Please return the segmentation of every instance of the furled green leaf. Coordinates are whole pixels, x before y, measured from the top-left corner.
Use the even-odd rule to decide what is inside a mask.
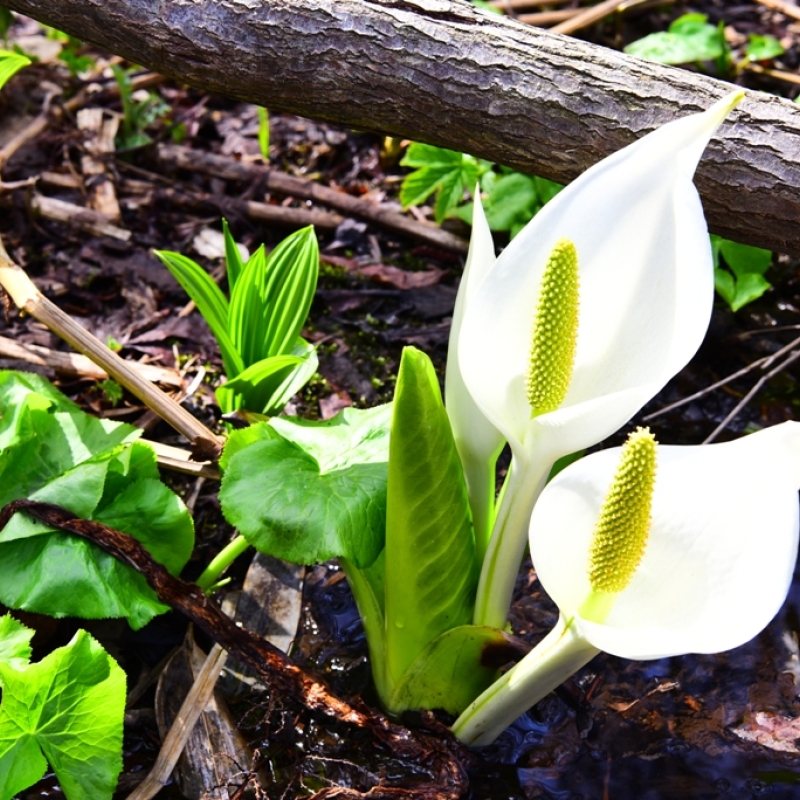
[[[267,262],[267,273],[268,279],[267,292],[272,309],[267,326],[267,340],[270,344],[270,352],[266,355],[275,355],[291,352],[303,327],[313,300],[319,274],[319,247],[313,227],[308,227],[298,231],[285,239],[270,253]]]
[[[318,244],[312,226],[296,232],[285,239],[264,260],[263,251],[258,251],[248,262],[231,295],[230,328],[231,337],[242,356],[244,364],[248,366],[268,357],[290,353],[308,315],[317,282],[319,266]]]
[[[717,26],[707,24],[707,16],[702,14],[685,14],[674,21],[667,32],[657,32],[629,44],[625,49],[626,53],[649,60],[665,64],[682,64],[697,61],[706,61],[718,59],[726,53],[727,45],[724,38],[724,32]]]
[[[745,50],[745,54],[753,61],[769,60],[781,55],[786,51],[778,40],[774,36],[754,34],[752,32],[748,37],[748,43]]]
[[[318,366],[318,360],[315,348],[299,336],[290,354],[270,357],[248,368],[233,380],[219,387],[216,391],[217,401],[225,414],[237,410],[246,410],[257,414],[272,415],[280,413],[288,402],[314,375]]]
[[[497,673],[496,662],[485,663],[485,654],[493,648],[503,651],[507,648],[507,638],[499,629],[483,626],[465,625],[446,631],[429,643],[408,668],[395,688],[387,707],[391,713],[398,714],[406,710],[429,709],[442,709],[451,714],[459,714],[492,683]]]
[[[170,251],[153,251],[167,268],[193,301],[208,325],[219,345],[227,376],[231,378],[239,374],[244,367],[243,361],[228,331],[229,321],[229,302],[219,287],[207,272],[194,261],[176,252]]]
[[[227,221],[223,218],[222,223],[225,251],[226,271],[228,280],[229,292],[232,293],[237,280],[244,268],[244,264],[240,250],[230,232]]]
[[[0,50],[0,90],[4,85],[17,71],[32,63],[30,59],[23,55],[10,51],[4,50]]]
[[[298,337],[290,354],[299,357],[301,360],[297,367],[290,371],[281,384],[274,389],[269,403],[264,409],[264,413],[272,415],[280,413],[288,402],[311,380],[318,368],[318,360],[316,348],[301,337]]]
[[[434,210],[436,221],[440,223],[451,209],[460,203],[466,190],[473,190],[481,171],[481,167],[474,157],[468,155],[421,143],[412,143],[400,164],[416,170],[404,178],[400,193],[400,201],[404,208],[423,203],[433,192],[440,191]]]
[[[0,710],[0,800],[6,800],[40,780],[49,762],[68,800],[103,800],[112,796],[122,765],[122,741],[125,695],[125,675],[116,663],[90,635],[80,630],[69,644],[52,652],[41,661],[18,670],[0,662],[0,678],[3,688]]]
[[[220,496],[224,516],[259,550],[297,563],[314,563],[338,556],[345,556],[360,568],[375,561],[383,546],[384,536],[389,407],[382,406],[365,411],[346,409],[329,422],[315,422],[280,418],[231,434],[223,456],[225,470]]]
[[[8,613],[0,618],[0,664],[5,664],[16,670],[23,670],[30,661],[32,651],[30,643],[35,631],[25,626]]]
[[[262,157],[265,162],[269,162],[270,132],[269,114],[267,109],[263,107],[258,107],[257,111],[259,124],[258,129],[258,141]]]
[[[471,620],[478,574],[474,538],[464,477],[435,373],[429,358],[419,350],[407,346],[403,352],[393,407],[387,497],[385,593],[387,671],[390,684],[397,684],[408,667],[432,640],[451,628],[466,624]]]
[[[248,367],[236,377],[222,385],[216,390],[215,395],[222,411],[228,413],[242,408],[265,414],[271,405],[272,397],[276,390],[302,361],[299,357],[288,355],[279,355],[266,358]]]
[[[141,434],[133,427],[90,417],[36,376],[0,371],[0,506],[20,497],[54,503],[68,509],[77,516],[100,521],[137,537],[158,561],[177,574],[187,561],[193,546],[193,522],[181,500],[160,482],[155,454],[149,446],[133,440]],[[88,618],[125,617],[135,629],[165,610],[141,575],[83,539],[54,530],[25,514],[15,514],[0,534],[0,601],[5,605],[58,617],[69,616]]]
[[[385,549],[368,568],[359,569],[346,558],[339,559],[347,577],[348,583],[353,594],[366,635],[369,652],[371,671],[376,688],[382,704],[387,708],[392,694],[392,687],[387,684],[385,665],[384,575],[385,571]]]

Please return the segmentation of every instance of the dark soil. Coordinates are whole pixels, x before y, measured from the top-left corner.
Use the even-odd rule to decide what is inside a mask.
[[[145,129],[154,143],[108,154],[102,160],[121,207],[120,226],[132,234],[127,242],[36,216],[30,209],[34,191],[85,207],[93,187],[81,170],[87,147],[73,115],[65,114],[18,151],[2,172],[0,234],[9,252],[46,295],[104,341],[114,341],[124,357],[181,369],[188,383],[202,367],[205,375],[186,406],[214,430],[225,431],[212,392],[222,368],[215,342],[197,312],[184,313],[187,297],[151,252],[154,248],[186,252],[213,271],[221,262],[192,251],[192,241],[207,227],[218,231],[224,213],[237,240],[253,250],[262,242],[271,248],[291,230],[251,222],[235,200],[247,199],[305,209],[309,203],[266,193],[256,180],[248,184],[163,168],[154,144],[180,138],[184,146],[258,162],[256,108],[158,80],[151,90],[169,111]],[[800,714],[800,581],[796,579],[782,612],[757,639],[731,653],[632,663],[601,654],[560,691],[540,703],[479,755],[470,775],[473,798],[511,798],[671,800],[702,798],[800,798],[800,748],[784,732]],[[426,351],[443,372],[450,318],[463,262],[462,257],[349,218],[335,230],[319,233],[323,259],[319,288],[305,335],[319,345],[320,373],[292,404],[294,414],[326,418],[345,405],[369,406],[391,399],[401,348],[410,343]],[[364,735],[308,716],[290,699],[255,695],[233,706],[243,734],[260,755],[265,796],[291,798],[334,785],[368,787],[379,779],[413,782],[416,768],[377,751]],[[707,341],[694,361],[633,421],[696,392],[794,340],[800,325],[800,264],[779,255],[767,276],[774,288],[735,315],[719,300]],[[270,165],[396,208],[402,170],[379,138],[276,113],[271,116]],[[303,619],[295,651],[296,660],[325,677],[336,692],[374,703],[364,634],[343,574],[332,564],[313,567],[306,576]],[[684,10],[702,11],[730,28],[728,39],[742,47],[741,34],[770,34],[782,39],[787,52],[769,66],[798,74],[798,23],[752,2],[703,2],[688,6],[666,5],[587,29],[584,37],[616,48],[666,25]],[[25,618],[38,630],[35,659],[67,641],[78,626],[88,629],[123,663],[132,686],[183,640],[186,624],[177,614],[167,614],[134,634],[122,623]],[[725,418],[762,373],[756,371],[650,422],[661,442],[698,444]],[[0,147],[41,105],[55,86],[71,97],[84,84],[57,61],[24,69],[0,95]],[[186,445],[168,426],[150,418],[136,397],[117,398],[95,381],[0,358],[0,368],[44,371],[63,391],[93,413],[147,426],[149,438]],[[185,574],[192,579],[232,535],[220,514],[214,482],[165,473],[165,479],[193,504],[199,544]],[[720,438],[800,417],[796,363],[771,379],[731,422]],[[129,712],[124,772],[117,797],[124,797],[152,766],[160,746],[150,689]],[[527,563],[520,576],[512,618],[514,632],[534,644],[552,627],[557,614]],[[6,304],[0,336],[66,351],[55,335]],[[96,62],[92,80],[105,90],[86,103],[117,113],[122,109],[107,67],[110,55],[81,50]],[[793,98],[799,85],[746,72],[739,82]],[[367,278],[358,268],[376,264],[437,277],[402,279],[387,269]],[[60,796],[52,777],[24,793],[25,798]],[[34,22],[19,20],[11,37],[39,33]],[[234,588],[242,581],[246,563],[233,569]],[[161,796],[182,797],[172,785]],[[741,591],[759,592],[757,582]]]

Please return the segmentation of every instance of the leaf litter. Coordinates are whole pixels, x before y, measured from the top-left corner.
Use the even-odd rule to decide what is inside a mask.
[[[571,682],[520,719],[495,745],[481,754],[470,772],[474,798],[649,798],[796,796],[800,703],[798,699],[797,639],[800,634],[800,581],[796,580],[783,611],[759,638],[733,653],[636,664],[600,655]],[[25,182],[36,177],[41,194],[82,207],[90,177],[81,168],[89,149],[71,120],[61,118],[17,153],[3,170],[3,182],[19,188],[2,191],[5,214],[0,229],[15,258],[28,269],[41,289],[100,337],[122,347],[121,354],[178,371],[187,385],[205,367],[209,370],[186,403],[204,422],[220,425],[209,382],[222,369],[217,348],[197,313],[183,314],[187,297],[151,254],[153,248],[189,251],[192,241],[226,215],[239,241],[252,250],[263,240],[272,246],[287,232],[249,218],[242,199],[306,213],[309,203],[266,190],[258,178],[227,179],[208,173],[164,169],[152,147],[101,158],[123,216],[116,225],[131,234],[127,242],[88,232],[77,222],[34,221],[27,212]],[[390,399],[402,345],[412,342],[430,353],[441,372],[460,265],[459,256],[344,217],[323,238],[323,275],[307,333],[320,352],[320,376],[291,405],[295,414],[326,419],[342,407],[371,405]],[[413,766],[388,756],[378,759],[357,735],[299,713],[287,699],[258,696],[234,702],[232,715],[258,754],[274,796],[301,796],[323,787],[414,775]],[[782,258],[770,278],[775,289],[735,315],[719,303],[707,341],[697,358],[642,414],[649,413],[707,386],[788,343],[800,321],[800,271],[797,264]],[[278,114],[271,116],[271,161],[298,178],[319,180],[356,198],[372,197],[398,211],[397,167],[382,167],[380,138]],[[331,564],[311,568],[294,657],[325,677],[336,691],[373,702],[363,631],[343,575]],[[179,131],[185,146],[243,160],[258,159],[257,109],[160,81],[153,90],[172,107],[171,118],[149,131],[161,143]],[[658,435],[668,441],[700,442],[733,409],[749,387],[741,380],[659,418]],[[105,635],[134,682],[183,639],[185,624],[170,613],[135,633]],[[798,417],[797,364],[772,380],[732,422],[726,435]],[[194,515],[200,545],[187,570],[191,576],[231,535],[220,515],[213,485],[167,476],[186,497],[197,489]],[[513,620],[514,630],[533,644],[552,626],[556,615],[528,564],[521,572]],[[43,367],[35,367],[81,404],[134,424],[142,418],[138,401],[126,394],[117,408],[99,393],[95,381]],[[723,11],[741,33],[769,33],[792,39],[780,67],[793,70],[800,63],[795,32],[753,3]],[[140,713],[130,729],[122,787],[130,788],[158,751],[153,719]],[[41,73],[21,72],[8,87],[4,124],[18,123],[27,104],[42,103]],[[63,346],[37,323],[8,311],[2,324],[3,336],[56,350]],[[96,54],[101,92],[91,101],[119,113],[112,82],[103,75],[104,57]],[[67,644],[75,625],[63,620],[50,635],[49,649]],[[625,32],[654,30],[660,23],[657,11],[631,21]],[[39,67],[56,86],[78,86],[61,67]],[[596,26],[586,34],[601,41],[614,35],[611,26]],[[747,74],[762,89],[782,86],[758,74]],[[174,434],[160,425],[150,434],[175,444]],[[212,272],[219,260],[207,249],[204,264]],[[139,702],[139,711],[154,707],[152,691]],[[718,18],[721,11],[701,2],[697,8]],[[2,359],[1,367],[20,368],[20,360]],[[182,191],[180,206],[171,203],[172,188]],[[241,567],[232,574],[236,586],[246,577]],[[164,796],[181,796],[170,786]]]

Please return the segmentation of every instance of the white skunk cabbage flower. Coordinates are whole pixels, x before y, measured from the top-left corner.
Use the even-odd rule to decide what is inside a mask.
[[[595,453],[571,465],[553,479],[538,499],[530,523],[530,547],[542,585],[561,610],[558,625],[537,647],[474,702],[454,724],[455,735],[470,744],[488,744],[531,705],[549,693],[601,650],[625,658],[646,660],[691,653],[715,653],[742,645],[760,632],[780,609],[790,586],[797,557],[799,521],[798,490],[800,486],[800,422],[788,422],[732,442],[703,446],[658,446],[648,431],[635,431],[624,446]],[[745,590],[755,582],[758,591]]]
[[[476,405],[511,445],[512,465],[483,567],[474,622],[501,628],[505,623],[517,570],[522,558],[531,510],[555,460],[601,441],[622,426],[690,360],[703,340],[712,310],[714,286],[712,257],[706,223],[692,176],[709,139],[744,93],[740,91],[727,96],[706,111],[671,122],[592,167],[545,206],[490,267],[478,286],[469,289],[458,341],[459,372]]]
[[[473,210],[472,232],[468,254],[457,296],[450,331],[445,382],[445,402],[456,445],[464,470],[473,518],[479,562],[483,559],[494,519],[495,463],[505,441],[503,436],[478,407],[464,384],[458,357],[461,326],[469,296],[473,293],[495,262],[494,243],[482,205],[477,186]]]

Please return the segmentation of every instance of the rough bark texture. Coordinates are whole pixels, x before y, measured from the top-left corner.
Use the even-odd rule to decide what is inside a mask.
[[[31,0],[4,0],[4,4],[178,80],[269,107],[367,130],[380,131],[461,150],[566,183],[591,164],[673,117],[704,108],[731,88],[719,80],[630,58],[623,54],[532,28],[449,0]],[[696,176],[712,229],[728,237],[800,256],[800,108],[777,97],[751,93],[710,146]]]

